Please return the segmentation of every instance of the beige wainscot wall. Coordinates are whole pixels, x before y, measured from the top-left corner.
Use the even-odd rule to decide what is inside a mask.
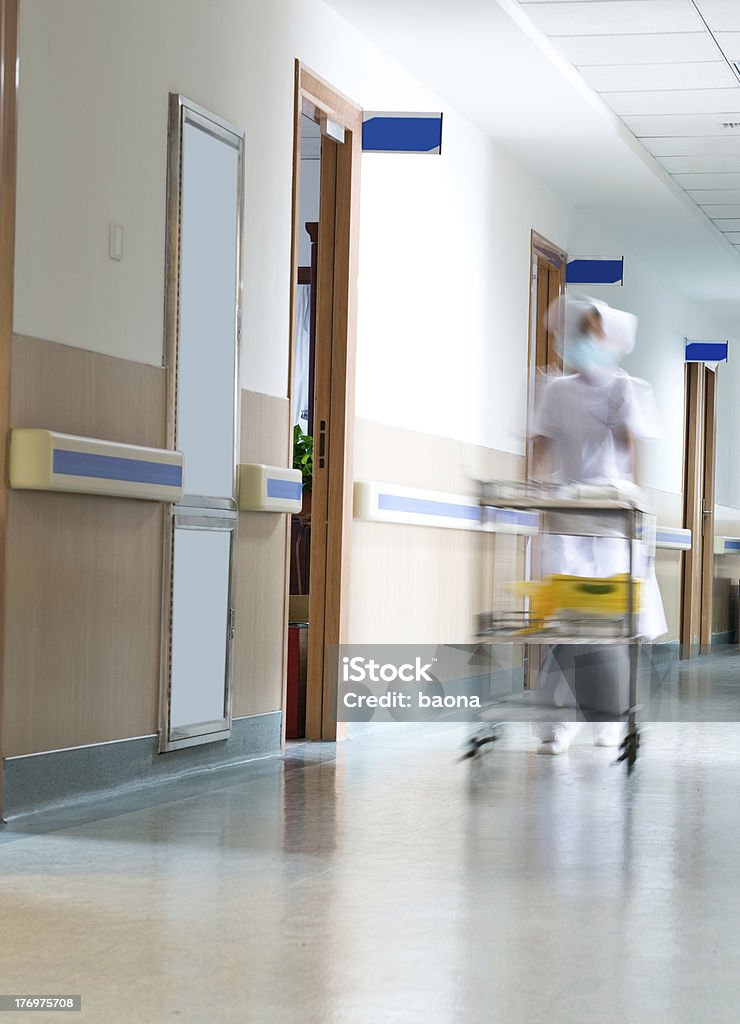
[[[11,491],[9,497],[5,671],[2,750],[7,757],[149,735],[157,733],[161,637],[163,507],[155,502],[59,493]],[[18,336],[14,339],[10,421],[12,427],[35,427],[160,448],[165,438],[165,371],[161,368],[37,339]],[[233,714],[237,717],[281,709],[283,679],[286,527],[284,515],[242,513],[240,517],[237,559],[237,611]],[[244,390],[241,411],[241,460],[285,466],[288,455],[288,401]]]

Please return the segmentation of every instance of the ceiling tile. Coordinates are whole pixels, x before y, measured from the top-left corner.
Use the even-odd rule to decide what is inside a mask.
[[[689,32],[704,30],[704,25],[690,0],[595,0],[589,3],[582,0],[565,0],[561,3],[533,2],[521,4],[524,9],[541,29],[550,35],[587,35],[628,33],[632,34],[647,33]]]
[[[712,30],[717,32],[740,31],[740,6],[736,0],[697,0],[697,4],[703,16]]]
[[[724,232],[740,232],[740,218],[720,218],[712,217],[712,219],[718,228]]]
[[[688,190],[688,193],[698,205],[709,207],[709,216],[717,216],[716,212],[712,211],[711,207],[724,204],[729,205],[740,204],[740,188],[734,189],[713,190],[709,189],[696,190],[698,189]]]
[[[740,109],[723,114],[696,114],[692,116],[680,115],[649,115],[623,116],[624,122],[638,138],[664,136],[670,137],[681,136],[699,136],[726,135],[728,129],[724,128],[722,122],[740,122]]]
[[[728,240],[734,244],[740,244],[740,230],[735,232],[726,232],[725,236]]]
[[[667,90],[648,92],[631,92],[601,93],[602,97],[616,113],[621,115],[662,114],[688,115],[706,113],[722,114],[740,110],[740,86],[728,89]]]
[[[681,173],[674,175],[675,180],[683,187],[688,190],[695,189],[732,190],[740,190],[740,173],[701,173],[697,174]]]
[[[643,137],[642,143],[655,157],[675,157],[690,156],[709,157],[713,155],[740,155],[740,131],[725,130],[722,135],[707,137],[667,137],[663,138]]]
[[[734,172],[740,174],[740,152],[734,155],[668,156],[658,158],[663,167],[671,174],[689,174],[722,173]]]
[[[740,31],[735,32],[717,32],[715,35],[716,40],[727,58],[732,61],[736,61],[740,60]]]
[[[726,205],[719,204],[706,205],[704,211],[711,219],[728,218],[740,218],[740,203],[735,203]]]
[[[665,63],[707,61],[716,61],[718,55],[716,46],[706,30],[689,33],[655,34],[623,34],[594,36],[582,33],[555,39],[554,42],[565,57],[578,67],[624,64]]]
[[[725,62],[720,60],[689,63],[618,64],[598,67],[585,66],[578,69],[589,84],[598,92],[610,92],[644,90],[699,89],[711,89],[737,86],[737,80]]]

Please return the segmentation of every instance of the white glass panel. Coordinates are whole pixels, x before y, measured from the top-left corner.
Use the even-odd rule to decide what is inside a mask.
[[[179,351],[178,364],[178,393],[177,446],[184,454],[184,494],[231,499],[233,495],[235,364],[237,279],[237,219],[239,154],[236,136],[233,145],[186,120],[183,130]]]
[[[172,653],[171,686],[171,727],[175,729],[203,722],[218,722],[224,719],[228,618],[229,574],[231,533],[223,530],[187,529],[176,528],[174,545]]]

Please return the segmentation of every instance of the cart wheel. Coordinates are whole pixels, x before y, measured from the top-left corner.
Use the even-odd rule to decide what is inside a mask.
[[[493,743],[499,738],[497,730],[485,734],[472,737],[468,742],[466,752],[458,759],[462,761],[478,757],[482,748],[489,744]]]
[[[465,752],[458,760],[463,761],[476,758],[479,751],[479,745],[476,739],[474,738],[468,741]]]
[[[616,763],[626,761],[628,773],[630,774],[637,760],[640,743],[640,736],[638,730],[634,729],[633,731],[629,732],[622,742],[620,748],[621,752]]]

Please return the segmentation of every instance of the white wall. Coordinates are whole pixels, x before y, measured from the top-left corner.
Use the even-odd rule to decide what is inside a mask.
[[[720,365],[718,369],[717,409],[717,430],[716,447],[717,453],[715,495],[717,504],[740,510],[740,425],[738,413],[740,390],[740,345],[736,341],[730,344],[728,362]],[[733,535],[740,530],[740,512],[735,517]],[[724,336],[720,334],[715,337],[719,339]]]
[[[164,259],[167,93],[177,90],[246,130],[243,385],[280,396],[286,393],[293,121],[293,61],[297,57],[359,103],[377,108],[440,109],[441,102],[318,0],[217,0],[158,0],[148,5],[136,0],[22,0],[18,212],[15,331],[155,364],[161,360]],[[453,165],[464,158],[460,153],[450,161],[416,160],[413,178],[391,162],[379,169],[379,182],[389,182],[388,203],[409,183],[409,216],[417,222],[466,191],[466,182],[454,177]],[[373,293],[384,262],[408,225],[386,219],[381,249],[363,239],[361,255],[365,288],[360,333],[361,349],[376,347]],[[435,330],[438,349],[448,342],[457,297],[450,291],[428,320],[439,320],[446,330]],[[125,258],[119,265],[107,259],[107,228],[111,218],[125,225]],[[397,350],[398,338],[422,351],[425,345],[406,336],[401,323],[386,321],[384,334]],[[402,243],[410,263],[427,259],[427,234]],[[373,167],[368,167],[363,186],[365,215],[378,198]],[[382,418],[389,410],[373,407],[373,386],[360,388],[360,407]],[[422,296],[407,296],[406,309],[428,305],[429,282]],[[469,405],[455,390],[453,423]],[[452,237],[446,260],[457,260],[457,237]],[[472,224],[456,230],[464,244]],[[482,144],[482,137],[465,124],[463,130]],[[450,136],[455,135],[455,114],[449,113]],[[443,240],[434,232],[433,244],[443,251]]]
[[[625,250],[570,206],[318,0],[151,0],[21,0],[19,175],[15,323],[16,331],[158,365],[162,354],[167,94],[176,90],[246,129],[244,387],[284,396],[287,382],[293,107],[293,63],[295,56],[367,109],[445,110],[442,157],[366,154],[362,161],[357,411],[364,418],[518,453],[524,448],[529,276],[529,234],[532,227],[573,253],[618,253]],[[665,438],[647,458],[652,486],[676,493],[681,487],[683,373],[681,338],[716,336],[716,331],[652,269],[627,252],[627,285],[603,296],[636,312],[641,320],[640,346],[627,368],[653,382],[665,421]],[[107,224],[111,218],[125,225],[125,258],[119,265],[107,259]],[[721,436],[731,437],[729,376],[723,380]],[[733,472],[722,467],[722,495],[728,497]]]
[[[634,353],[625,360],[624,367],[632,374],[648,381],[652,385],[663,426],[661,441],[643,445],[641,452],[641,476],[655,489],[678,493],[682,487],[684,412],[684,338],[723,338],[722,328],[675,291],[654,267],[644,264],[639,256],[629,251],[587,219],[579,218],[570,237],[569,250],[572,255],[625,255],[625,286],[593,287],[579,286],[571,291],[600,298],[612,305],[635,313],[639,317],[638,338]],[[727,462],[730,452],[726,444],[721,457]],[[726,398],[720,398],[720,405],[725,413]]]

